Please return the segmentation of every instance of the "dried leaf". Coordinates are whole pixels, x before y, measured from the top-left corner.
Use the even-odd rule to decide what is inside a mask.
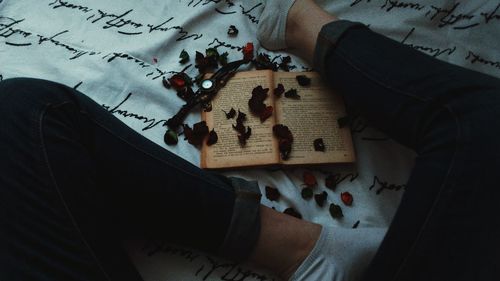
[[[339,179],[339,175],[335,175],[331,174],[325,178],[325,186],[333,191],[334,191],[337,185]]]
[[[167,130],[164,136],[164,142],[168,145],[176,145],[178,142],[178,136],[176,132],[171,130]]]
[[[271,201],[275,201],[279,200],[280,196],[279,190],[276,188],[271,187],[269,186],[265,186],[265,190],[266,198],[270,200]]]
[[[309,199],[313,197],[313,192],[312,188],[308,187],[306,187],[302,189],[301,194],[302,198],[305,199]]]
[[[330,203],[329,211],[332,217],[338,219],[343,217],[343,213],[342,210],[340,206],[333,203],[331,205]]]

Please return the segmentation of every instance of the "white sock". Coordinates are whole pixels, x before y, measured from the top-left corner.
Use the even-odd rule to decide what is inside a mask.
[[[286,48],[285,34],[286,30],[286,24],[288,13],[295,0],[267,0],[263,11],[259,20],[257,37],[263,47],[270,50],[280,50]]]
[[[292,276],[289,281],[324,281],[322,280],[334,281],[359,280],[376,252],[387,230],[386,228],[345,228],[323,227],[319,238],[310,254],[303,262]]]

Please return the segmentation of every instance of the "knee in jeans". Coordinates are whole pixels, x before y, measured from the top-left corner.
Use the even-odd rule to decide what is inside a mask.
[[[29,111],[41,106],[59,103],[70,100],[71,95],[69,95],[71,89],[61,84],[45,80],[30,78],[15,78],[5,80],[0,83],[0,113],[5,116],[7,114],[21,114]]]

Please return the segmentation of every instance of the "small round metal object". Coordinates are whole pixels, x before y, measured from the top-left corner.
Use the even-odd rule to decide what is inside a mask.
[[[214,88],[215,82],[209,79],[206,79],[202,81],[200,85],[202,90],[205,91],[210,91]]]

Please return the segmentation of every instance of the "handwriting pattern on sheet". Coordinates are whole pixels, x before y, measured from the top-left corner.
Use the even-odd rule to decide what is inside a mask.
[[[241,55],[242,46],[249,41],[258,43],[255,35],[247,30],[255,31],[259,23],[259,17],[265,4],[263,0],[172,0],[168,3],[159,5],[157,10],[163,12],[145,16],[141,1],[84,1],[80,0],[12,1],[0,1],[0,81],[25,73],[9,70],[14,65],[3,66],[2,54],[4,50],[19,56],[29,54],[43,57],[46,53],[55,54],[64,67],[86,65],[89,69],[102,67],[113,79],[121,75],[120,70],[126,67],[126,74],[136,78],[131,84],[136,88],[124,90],[105,102],[100,102],[103,108],[128,123],[139,124],[136,129],[145,134],[158,130],[164,131],[169,114],[162,111],[151,111],[139,101],[139,96],[151,89],[152,103],[166,100],[174,102],[167,94],[173,93],[162,88],[160,81],[162,77],[167,76],[185,67],[177,63],[157,63],[152,59],[156,51],[164,53],[171,57],[177,56],[184,47],[190,54],[193,62],[194,51],[215,48],[221,53],[226,51],[233,55]],[[407,0],[346,0],[347,12],[367,13],[366,22],[372,29],[398,30],[390,35],[394,40],[434,57],[500,76],[500,57],[477,46],[482,42],[467,42],[467,34],[473,35],[486,30],[500,30],[500,3],[494,0],[473,9],[472,1],[441,1]],[[198,252],[156,241],[147,241],[140,250],[143,258],[153,261],[158,257],[166,255],[181,259],[187,268],[186,281],[215,280],[233,281],[274,280],[272,276],[250,269],[244,265],[226,261]],[[375,152],[370,158],[373,163],[353,172],[321,171],[321,178],[331,174],[339,190],[329,191],[332,197],[347,189],[352,190],[357,186],[360,191],[380,200],[403,193],[406,187],[405,181],[378,167],[378,162],[391,162]],[[351,123],[352,134],[364,144],[376,147],[390,144],[390,138],[369,127],[368,123],[359,116],[353,116]],[[55,19],[63,19],[76,24],[70,25],[65,23],[48,28],[39,28],[43,23],[33,21],[37,12],[42,12]],[[241,33],[235,37],[228,37],[225,31],[213,30],[204,25],[221,23],[236,24]],[[72,77],[70,81],[75,89],[84,91],[96,83],[91,77]],[[19,9],[3,10],[3,7],[32,1],[37,8],[30,11]],[[100,48],[89,43],[95,34],[113,43]],[[143,43],[145,48],[138,51],[113,44],[121,42]],[[167,41],[168,45],[154,50],[148,49],[148,43],[158,38]],[[363,218],[349,216],[347,211],[344,220],[349,226],[363,224]],[[499,44],[499,33],[492,35],[483,35],[484,43],[495,42]],[[432,39],[435,33],[451,35],[450,41],[441,41]],[[45,58],[48,69],[61,67],[51,58]],[[292,69],[311,70],[307,65],[294,64],[290,65]],[[280,60],[284,53],[269,53],[272,61]],[[41,72],[26,73],[43,77],[47,73]],[[276,209],[280,211],[288,207],[277,203]],[[188,66],[186,71],[196,72],[195,66]],[[192,21],[188,18],[191,13],[199,17]],[[117,5],[106,5],[102,2],[113,2]],[[329,215],[324,208],[321,215]],[[285,204],[297,204],[291,200]]]

